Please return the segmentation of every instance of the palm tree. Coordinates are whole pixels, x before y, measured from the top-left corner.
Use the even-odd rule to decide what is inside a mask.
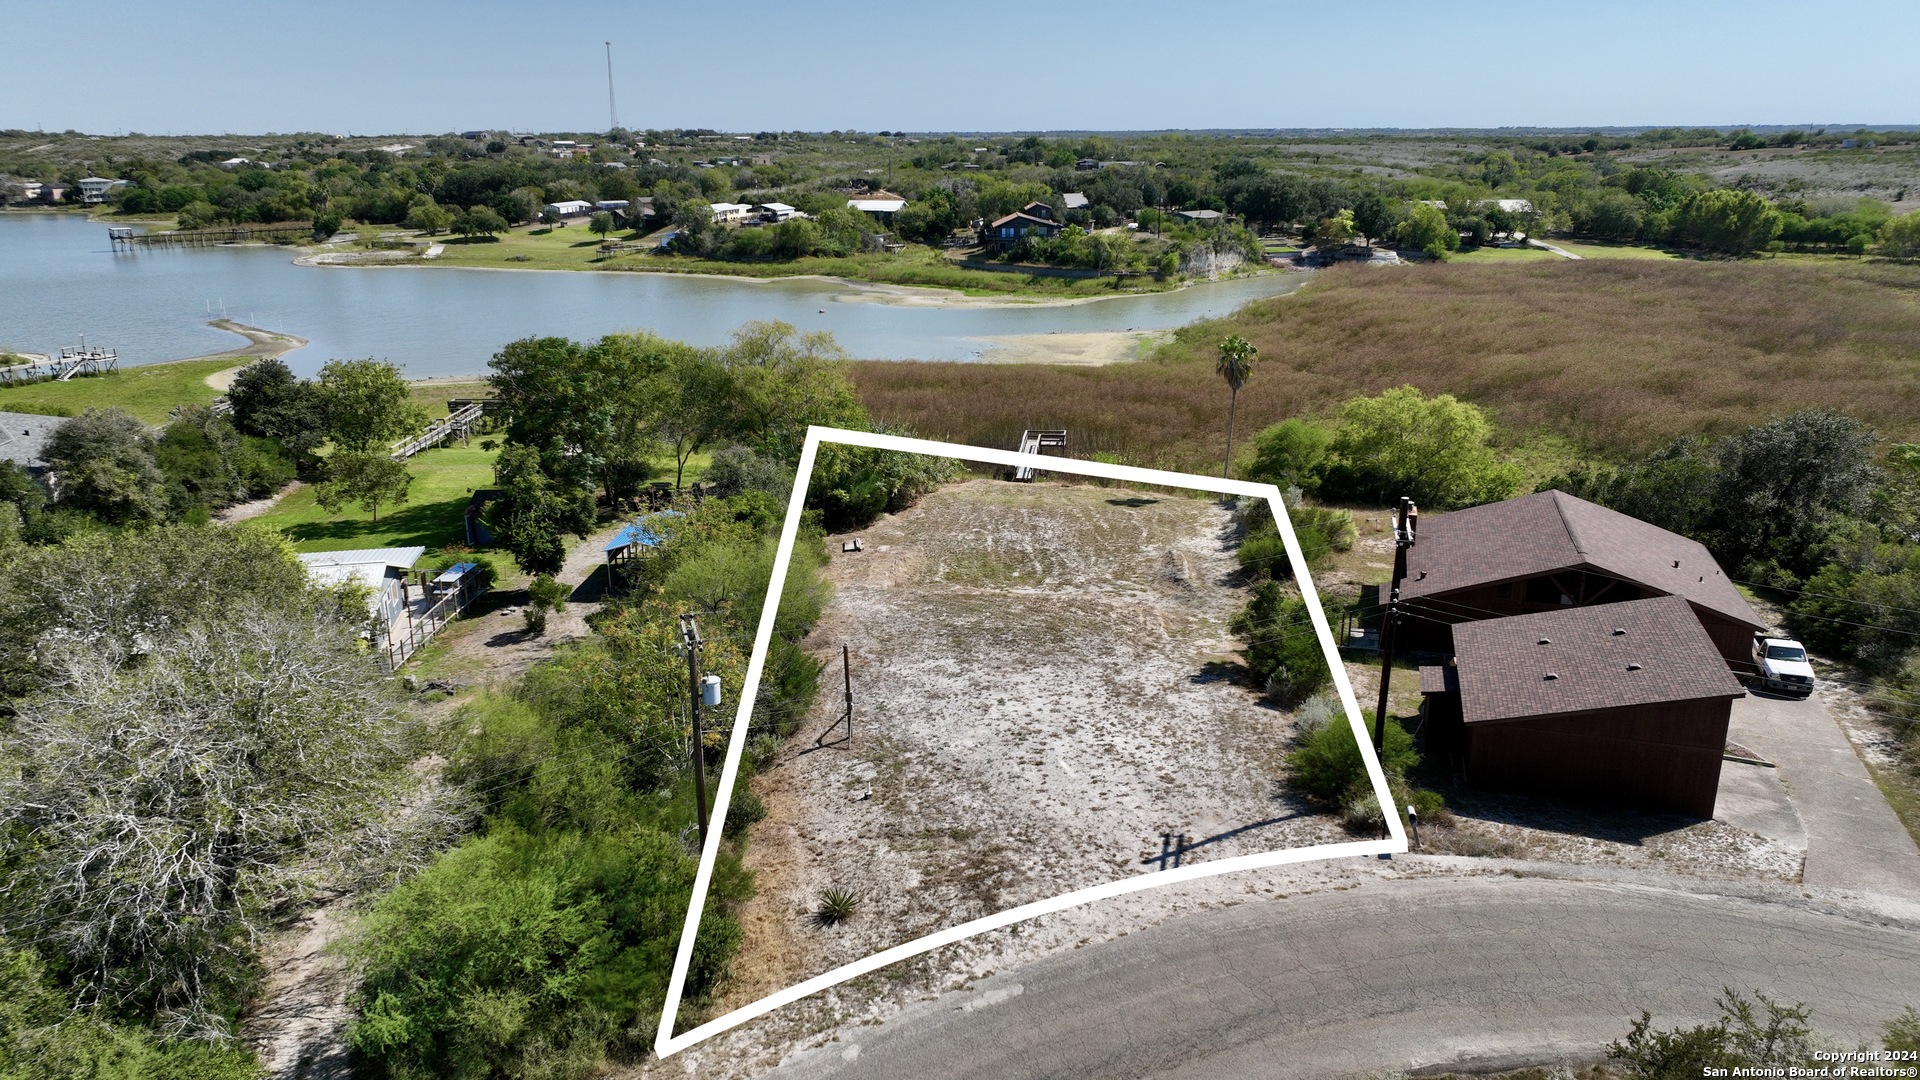
[[[1230,478],[1234,419],[1238,391],[1249,379],[1254,361],[1257,356],[1257,348],[1238,335],[1229,335],[1219,345],[1220,356],[1216,368],[1217,373],[1225,379],[1230,388],[1230,410],[1227,440],[1226,463],[1222,474]]]

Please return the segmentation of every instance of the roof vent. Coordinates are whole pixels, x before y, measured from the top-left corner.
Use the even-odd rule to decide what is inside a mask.
[[[1636,662],[1637,663],[1630,663],[1626,666],[1628,671],[1635,671],[1642,670],[1642,665]]]
[[[1550,638],[1543,637],[1537,640],[1539,645],[1548,645],[1552,643]]]
[[[1416,580],[1424,580],[1425,577],[1428,576],[1428,571],[1423,570],[1418,573]]]
[[[1559,677],[1557,673],[1549,672],[1544,675],[1543,680],[1546,681],[1553,681],[1558,679]]]
[[[1676,559],[1672,561],[1672,566],[1677,569],[1680,565],[1680,561]]]
[[[1617,627],[1612,630],[1612,636],[1623,636],[1626,632],[1625,628]]]

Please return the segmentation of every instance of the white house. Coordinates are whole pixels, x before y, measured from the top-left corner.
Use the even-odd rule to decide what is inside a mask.
[[[871,215],[885,222],[891,222],[893,216],[907,205],[907,200],[889,192],[875,192],[870,197],[849,199],[847,203],[848,207]]]
[[[777,202],[764,203],[753,207],[756,214],[763,220],[775,223],[786,221],[796,217],[801,217],[805,216],[793,206]]]
[[[383,626],[389,626],[404,615],[406,606],[405,573],[413,567],[424,554],[425,547],[365,549],[302,554],[298,557],[313,580],[322,586],[357,585],[368,589],[367,600],[368,614]]]
[[[547,204],[543,209],[543,213],[551,213],[563,220],[590,216],[594,210],[594,204],[583,200],[565,200]]]
[[[747,220],[754,208],[749,204],[727,203],[723,202],[710,204],[710,209],[715,224],[728,225],[738,224]]]
[[[1061,195],[1066,210],[1085,209],[1089,207],[1089,199],[1084,193],[1071,192]]]
[[[89,204],[97,204],[105,201],[112,189],[129,184],[127,180],[96,177],[87,177],[79,180],[78,185],[82,194],[82,202]]]

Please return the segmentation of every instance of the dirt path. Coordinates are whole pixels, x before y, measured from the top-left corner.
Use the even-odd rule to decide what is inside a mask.
[[[192,358],[198,360],[229,358],[248,361],[265,358],[275,358],[308,344],[307,340],[297,336],[263,329],[223,318],[209,321],[208,325],[245,337],[250,344],[242,347]],[[235,376],[246,366],[244,362],[233,367],[208,375],[204,381],[210,387],[223,393],[229,389]]]
[[[347,1001],[353,985],[352,973],[330,948],[346,927],[353,896],[342,894],[310,910],[263,951],[262,962],[268,976],[259,1003],[243,1024],[243,1039],[255,1048],[268,1075],[276,1080],[348,1080],[352,1075],[343,1035],[352,1013]],[[448,650],[434,661],[436,672],[448,672],[463,689],[451,697],[421,708],[448,715],[464,700],[489,685],[504,685],[565,643],[588,635],[587,616],[601,607],[604,596],[603,545],[623,522],[604,527],[571,549],[558,579],[576,585],[566,608],[550,615],[546,634],[536,637],[524,632],[518,590],[498,590],[476,606],[494,605],[453,623],[439,637]],[[436,758],[416,763],[417,768],[441,764]]]
[[[279,491],[267,497],[233,505],[216,512],[213,516],[217,521],[229,524],[262,516],[272,510],[281,500],[306,486],[305,482],[295,480]]]

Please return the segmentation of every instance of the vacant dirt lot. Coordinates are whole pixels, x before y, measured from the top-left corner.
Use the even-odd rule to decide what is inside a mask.
[[[1227,624],[1246,596],[1236,584],[1228,513],[1209,499],[1095,486],[974,480],[949,487],[861,533],[864,552],[832,555],[833,600],[807,645],[831,663],[816,714],[754,785],[770,816],[753,829],[748,862],[759,877],[728,1008],[876,951],[995,911],[1132,874],[1156,872],[1164,837],[1187,837],[1186,862],[1348,839],[1335,822],[1291,800],[1278,785],[1291,719],[1233,680],[1235,643]],[[840,715],[840,646],[850,645],[856,701],[852,743],[815,748],[815,738]],[[862,900],[849,923],[823,928],[809,918],[826,887],[851,888]]]

